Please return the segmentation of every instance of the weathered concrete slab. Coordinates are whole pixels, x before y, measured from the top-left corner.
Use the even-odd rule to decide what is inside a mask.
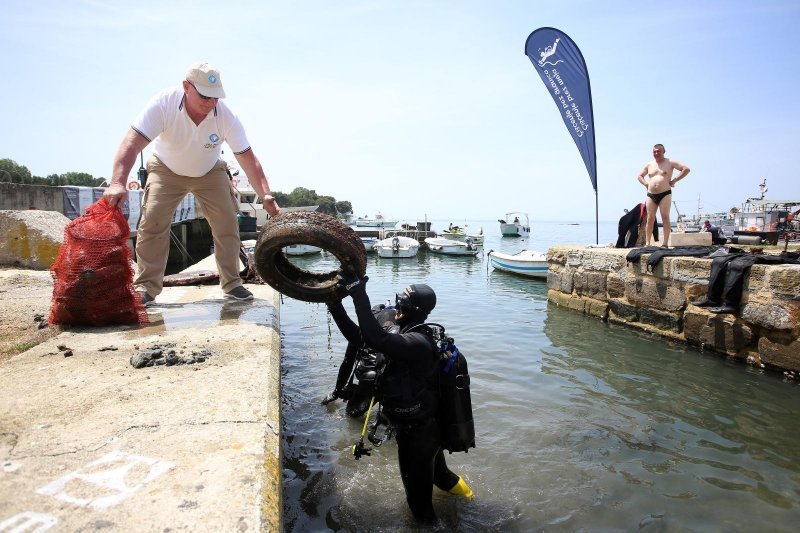
[[[56,261],[63,238],[64,230],[70,220],[62,214],[54,211],[29,210],[25,211],[0,210],[0,265],[13,265],[19,267],[46,270]]]
[[[107,528],[119,531],[244,531],[281,529],[279,295],[266,285],[248,285],[257,298],[249,302],[227,300],[217,286],[167,287],[148,311],[151,323],[144,327],[72,328],[2,363],[0,377],[0,530],[34,531],[54,523],[58,531],[77,531]],[[173,359],[195,359],[195,364],[161,365],[135,369],[130,362],[134,354],[159,347]]]

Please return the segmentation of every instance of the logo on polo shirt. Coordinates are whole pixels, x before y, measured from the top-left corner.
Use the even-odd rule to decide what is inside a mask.
[[[217,148],[221,142],[221,137],[216,133],[211,133],[208,138],[210,142],[206,142],[202,147],[209,150]]]
[[[211,84],[215,84],[217,80],[216,76],[212,74],[210,76],[209,74],[208,80]]]

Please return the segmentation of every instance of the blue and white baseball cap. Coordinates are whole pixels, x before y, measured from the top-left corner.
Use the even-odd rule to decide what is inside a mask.
[[[213,66],[204,62],[200,62],[192,64],[186,75],[186,80],[194,84],[198,92],[204,96],[215,98],[225,98],[225,92],[222,86],[221,78],[218,70]]]

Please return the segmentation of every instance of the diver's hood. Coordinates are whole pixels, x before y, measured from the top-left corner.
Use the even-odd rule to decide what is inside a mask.
[[[397,304],[407,319],[402,321],[404,325],[415,322],[424,322],[427,317],[436,305],[436,297],[435,293],[431,287],[425,284],[413,284],[404,289],[403,294],[398,294],[396,300]]]
[[[437,299],[435,293],[432,288],[425,284],[412,284],[404,292],[409,293],[408,301],[420,311],[428,315],[435,308]]]

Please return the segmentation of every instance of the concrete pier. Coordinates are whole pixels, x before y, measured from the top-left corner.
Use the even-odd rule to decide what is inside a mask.
[[[0,363],[0,531],[80,531],[106,528],[117,531],[281,531],[280,376],[279,295],[266,285],[247,285],[257,299],[247,302],[231,301],[215,286],[167,287],[147,313],[151,322],[143,327],[67,328],[45,342]],[[135,369],[131,359],[160,351],[172,363]]]
[[[800,265],[753,265],[745,276],[740,308],[736,314],[714,314],[707,309],[690,304],[706,294],[710,276],[712,258],[666,257],[651,271],[646,270],[648,255],[644,255],[639,263],[627,263],[628,249],[577,247],[556,247],[548,250],[548,301],[612,322],[650,331],[669,338],[686,342],[759,366],[780,370],[800,371]]]

